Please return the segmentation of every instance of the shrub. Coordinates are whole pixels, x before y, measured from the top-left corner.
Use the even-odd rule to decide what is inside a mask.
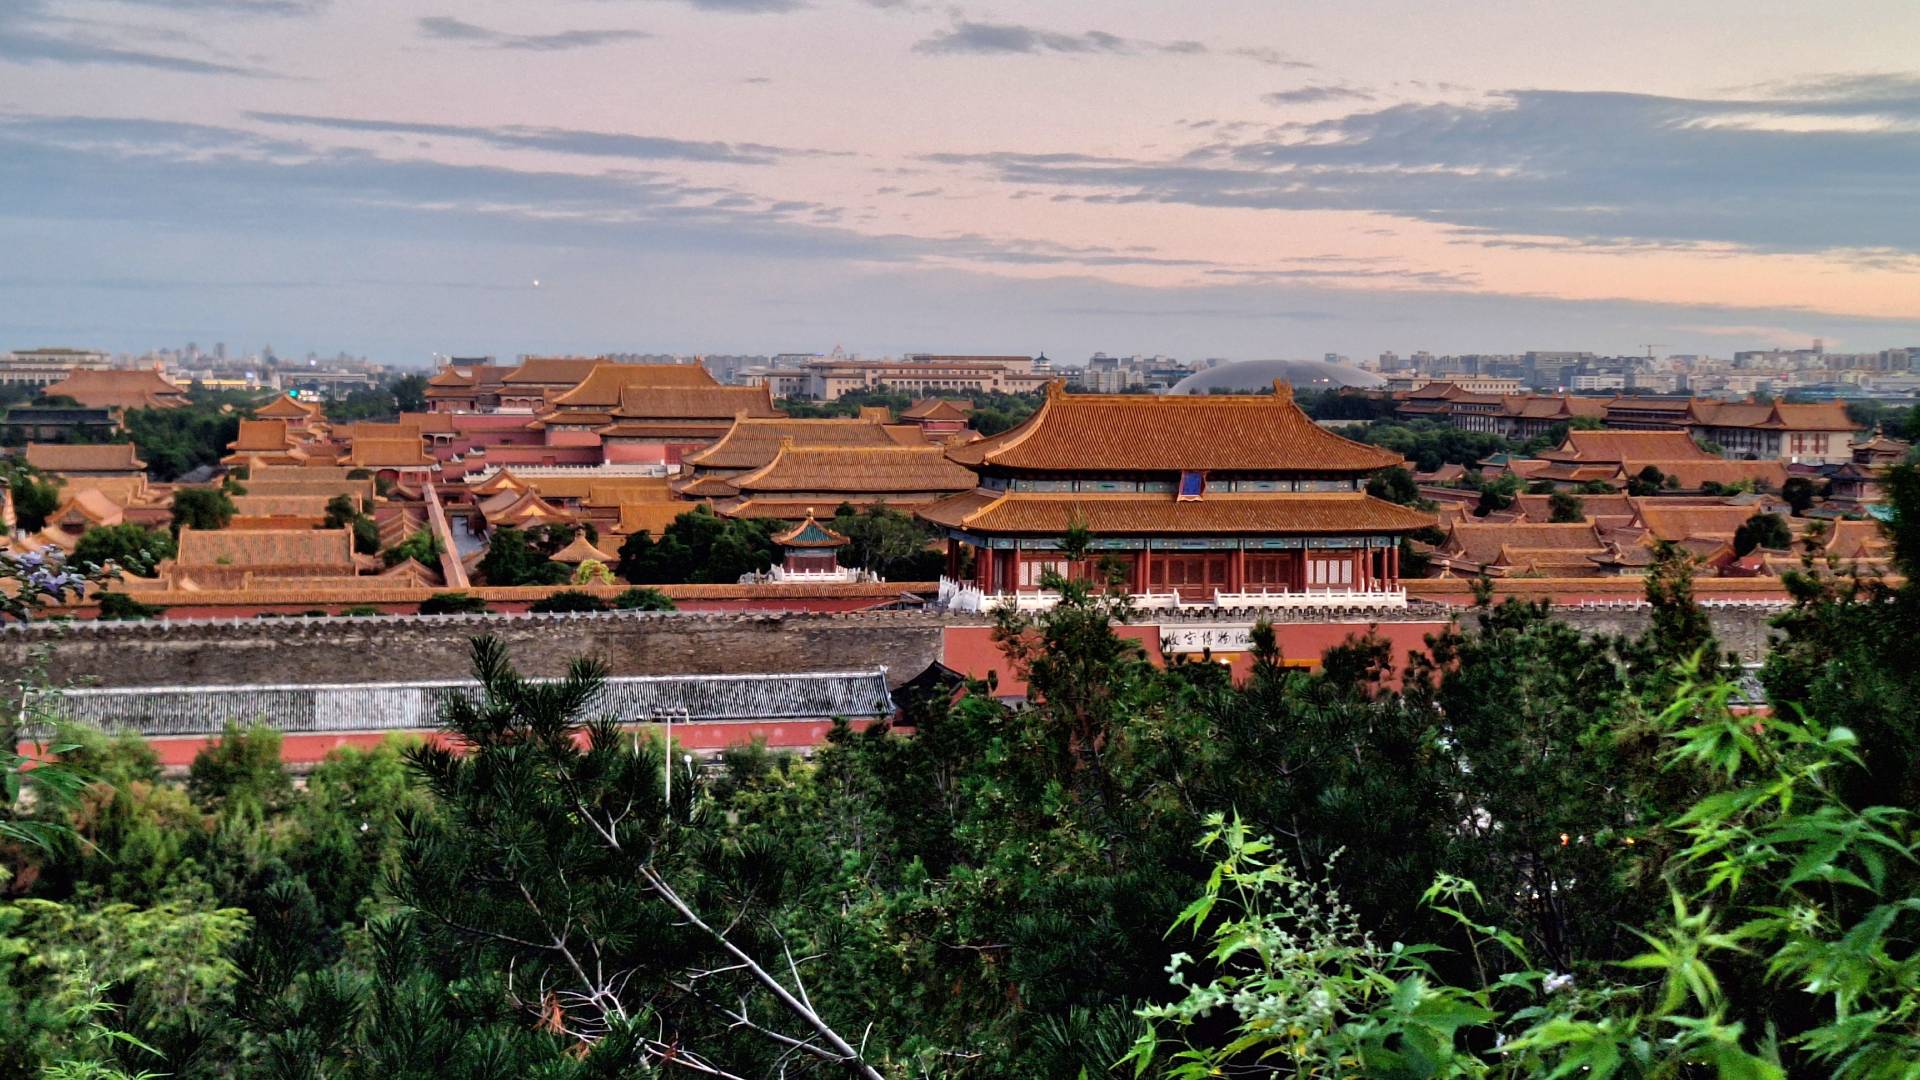
[[[175,554],[173,539],[165,532],[136,524],[124,524],[90,529],[79,538],[72,559],[78,564],[104,568],[110,561],[126,572],[143,576],[150,575],[157,563]]]
[[[157,618],[165,611],[164,607],[144,603],[125,593],[107,592],[98,595],[99,619],[103,621],[125,621]]]
[[[436,565],[442,552],[442,547],[436,538],[428,530],[418,530],[399,543],[382,553],[383,560],[388,567],[410,559],[427,566]]]
[[[564,590],[550,595],[534,603],[530,608],[530,612],[541,613],[603,612],[609,610],[608,603],[591,594],[576,590]]]
[[[1785,520],[1776,514],[1760,513],[1752,516],[1736,530],[1733,540],[1733,544],[1736,554],[1744,556],[1757,548],[1765,548],[1775,550],[1786,550],[1792,546],[1792,534]]]
[[[236,506],[225,491],[209,488],[189,488],[176,491],[171,508],[174,528],[188,527],[204,530],[215,530],[225,528],[236,514]]]
[[[488,608],[484,599],[461,592],[445,592],[429,597],[420,604],[419,613],[425,615],[486,613]]]
[[[613,608],[619,610],[650,611],[674,611],[678,608],[674,601],[663,592],[657,589],[642,587],[626,589],[614,598]]]
[[[265,813],[280,809],[292,799],[292,780],[281,761],[281,732],[261,726],[242,728],[229,723],[220,740],[200,751],[189,768],[188,792],[195,802],[213,811],[245,806]]]

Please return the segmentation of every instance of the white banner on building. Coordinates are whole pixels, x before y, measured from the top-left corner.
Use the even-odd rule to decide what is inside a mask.
[[[1198,653],[1210,650],[1215,654],[1248,652],[1252,649],[1251,635],[1252,623],[1184,623],[1161,627],[1161,649],[1164,654],[1183,654]]]

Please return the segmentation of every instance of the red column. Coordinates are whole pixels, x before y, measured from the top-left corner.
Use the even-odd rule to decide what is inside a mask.
[[[1141,552],[1141,579],[1142,583],[1141,592],[1146,593],[1151,591],[1152,550],[1148,541],[1142,540],[1143,546]]]
[[[1008,553],[1010,561],[1007,576],[1007,593],[1017,593],[1021,587],[1021,553],[1016,540],[1015,545]]]
[[[1245,578],[1246,580],[1245,551],[1244,547],[1238,547],[1233,552],[1229,562],[1228,591],[1234,593],[1240,593],[1246,591]]]

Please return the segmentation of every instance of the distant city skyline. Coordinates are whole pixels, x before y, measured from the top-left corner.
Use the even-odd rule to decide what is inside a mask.
[[[1040,353],[1077,363],[1097,351],[1238,359],[1575,349],[1611,354],[1710,353],[1824,342],[1842,352],[1920,345],[1920,225],[1909,205],[1920,162],[1920,6],[1869,0],[1834,9],[1715,0],[1678,7],[1641,0],[1602,6],[1270,3],[941,6],[910,0],[556,0],[541,5],[372,0],[13,0],[0,20],[0,351],[58,344],[136,353],[163,341],[272,342],[283,356],[347,353],[417,367],[438,354],[785,351]]]

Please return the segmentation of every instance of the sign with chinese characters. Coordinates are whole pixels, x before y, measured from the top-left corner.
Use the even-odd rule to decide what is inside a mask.
[[[1252,623],[1180,623],[1161,626],[1161,649],[1164,654],[1188,654],[1210,651],[1216,654],[1246,652],[1252,649],[1251,636]]]

